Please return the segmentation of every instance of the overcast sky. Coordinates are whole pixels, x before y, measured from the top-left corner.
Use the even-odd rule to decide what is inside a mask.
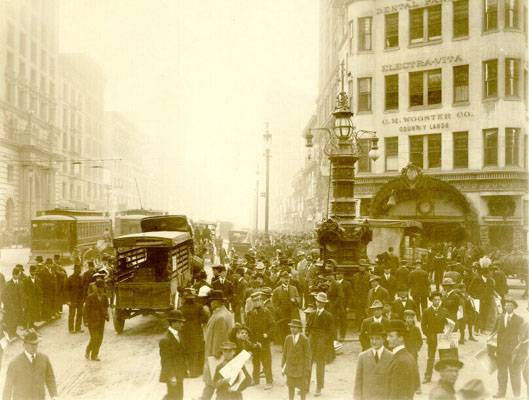
[[[152,158],[162,158],[166,164],[172,184],[166,190],[175,200],[169,211],[190,214],[195,218],[229,220],[251,227],[255,200],[256,163],[264,173],[262,137],[266,120],[273,136],[271,172],[271,197],[289,192],[292,176],[302,164],[305,153],[301,136],[302,130],[313,112],[317,89],[318,43],[318,0],[60,0],[60,48],[62,52],[83,52],[88,54],[106,71],[106,109],[124,112],[148,137],[155,151],[148,155]]]

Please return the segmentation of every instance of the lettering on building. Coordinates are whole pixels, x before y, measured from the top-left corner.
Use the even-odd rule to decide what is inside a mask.
[[[398,130],[403,133],[430,130],[449,129],[451,121],[457,122],[457,120],[474,117],[472,113],[468,111],[461,111],[456,113],[443,113],[445,112],[420,115],[413,115],[398,117],[389,117],[382,120],[382,125],[398,125]]]
[[[444,2],[449,2],[452,0],[409,0],[407,2],[389,6],[380,7],[376,8],[376,15],[383,14],[394,13],[399,11],[428,6],[433,5],[440,4]]]
[[[392,64],[384,65],[382,67],[382,72],[386,72],[393,71],[403,70],[433,66],[444,64],[456,63],[464,61],[460,55],[456,55],[454,56],[446,56],[429,58],[421,60],[417,60],[408,62]]]

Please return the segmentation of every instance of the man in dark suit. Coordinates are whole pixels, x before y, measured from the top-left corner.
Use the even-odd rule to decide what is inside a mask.
[[[477,325],[479,330],[482,334],[490,328],[488,322],[489,316],[491,309],[494,305],[494,282],[490,275],[490,270],[485,264],[479,268],[477,276],[474,277],[468,288],[468,293],[474,298],[480,300]]]
[[[168,329],[165,335],[159,342],[159,349],[161,365],[161,369],[159,381],[166,384],[167,388],[167,393],[164,399],[171,400],[181,400],[184,398],[183,393],[183,380],[188,374],[188,361],[186,358],[186,352],[181,337],[181,331],[185,320],[181,311],[177,310],[171,310],[166,317],[169,324]]]
[[[379,300],[383,304],[392,301],[387,290],[383,288],[380,284],[381,279],[380,276],[374,275],[370,277],[370,281],[371,289],[369,289],[367,300],[368,301],[367,305],[370,306],[375,300]]]
[[[336,272],[335,276],[336,280],[332,282],[327,293],[330,304],[329,310],[334,317],[336,332],[336,336],[342,340],[345,338],[347,330],[347,313],[351,305],[353,297],[353,292],[351,283],[347,280],[344,279],[343,272]]]
[[[393,247],[389,247],[386,253],[385,258],[385,263],[391,267],[392,272],[395,272],[399,265],[399,257],[394,254],[394,250]]]
[[[95,289],[90,293],[86,299],[84,313],[84,320],[90,334],[90,340],[85,351],[85,357],[93,361],[100,361],[98,356],[100,347],[102,343],[103,339],[105,321],[109,321],[108,308],[108,301],[104,293],[105,289],[104,281],[98,278],[95,283]]]
[[[37,275],[37,265],[31,265],[29,270],[30,274],[23,282],[25,304],[24,307],[27,329],[36,329],[35,322],[39,321],[41,318],[42,290],[40,280]]]
[[[6,377],[3,393],[3,400],[24,400],[28,399],[37,400],[44,400],[46,397],[46,387],[51,398],[54,399],[58,396],[56,383],[52,367],[48,357],[41,353],[37,352],[39,339],[36,333],[30,332],[24,336],[23,341],[24,352],[13,359],[9,364]]]
[[[410,292],[412,298],[417,304],[417,315],[419,319],[424,311],[428,305],[427,299],[429,295],[430,291],[430,282],[428,274],[422,267],[422,263],[418,260],[415,265],[415,269],[411,271],[408,277]]]
[[[309,385],[312,362],[312,357],[310,343],[308,339],[302,332],[302,322],[298,319],[293,319],[289,324],[291,334],[286,337],[283,348],[282,363],[281,361],[283,375],[286,375],[289,396],[289,400],[293,400],[296,388],[300,389],[300,396],[301,400],[305,400]]]
[[[392,314],[394,319],[404,320],[404,310],[412,310],[417,311],[417,305],[415,301],[408,296],[408,290],[405,288],[400,288],[398,291],[398,296],[392,303]]]
[[[333,343],[335,335],[333,316],[324,308],[328,302],[327,295],[323,292],[319,292],[315,297],[316,310],[308,315],[307,322],[306,332],[309,338],[312,355],[312,362],[316,364],[316,390],[314,396],[321,396],[321,391],[324,386],[325,366],[327,360],[332,359],[334,350]]]
[[[382,275],[381,276],[380,282],[381,286],[387,290],[389,294],[390,299],[394,299],[397,289],[397,281],[394,275],[391,271],[391,269],[389,265],[384,265],[384,271]]]
[[[12,272],[12,279],[7,282],[2,297],[2,302],[4,306],[5,315],[4,320],[5,328],[10,340],[13,340],[17,335],[17,327],[23,325],[24,315],[24,305],[25,301],[24,296],[23,284],[20,271],[16,266]]]
[[[445,309],[441,307],[441,301],[442,295],[438,292],[432,292],[430,298],[432,305],[425,310],[421,322],[421,327],[423,334],[427,337],[428,360],[423,383],[429,383],[431,380],[437,349],[437,334],[442,333],[447,322],[448,315]]]
[[[246,300],[246,293],[249,285],[247,280],[244,278],[245,273],[244,268],[237,268],[233,276],[232,293],[232,305],[235,321],[241,323],[244,319],[243,315],[244,311],[244,307]]]
[[[82,332],[81,326],[82,324],[82,316],[84,301],[84,288],[81,273],[81,265],[75,263],[73,274],[67,278],[66,285],[68,303],[69,307],[68,323],[69,333]]]
[[[218,274],[216,279],[213,279],[211,285],[212,289],[221,291],[226,299],[226,304],[231,304],[233,293],[233,282],[227,278],[227,271],[225,265],[213,265],[212,268],[215,272],[215,274]]]
[[[363,320],[360,329],[359,339],[361,344],[362,350],[363,351],[367,350],[370,346],[369,337],[369,327],[374,323],[379,323],[386,327],[387,327],[389,322],[386,318],[382,316],[384,306],[379,300],[375,300],[371,306],[370,309],[373,315]]]
[[[368,334],[371,346],[369,349],[360,353],[356,367],[355,385],[353,398],[356,400],[383,400],[387,399],[388,393],[387,381],[388,375],[388,368],[392,357],[392,353],[384,348],[383,344],[386,339],[385,327],[377,322],[370,325]]]
[[[447,277],[443,279],[442,284],[445,293],[442,299],[442,304],[443,308],[447,311],[448,317],[455,325],[458,320],[458,312],[459,308],[462,304],[462,301],[456,289],[456,284],[451,278]]]
[[[517,303],[513,298],[504,298],[504,304],[505,311],[497,318],[496,327],[493,333],[497,334],[497,343],[496,354],[498,373],[497,372],[498,387],[498,391],[494,398],[504,398],[506,394],[508,380],[510,375],[512,391],[514,397],[519,399],[521,391],[521,365],[513,361],[513,356],[514,350],[520,342],[520,337],[522,333],[523,321],[521,317],[514,313]]]
[[[390,400],[411,400],[420,386],[419,372],[416,360],[410,352],[405,348],[404,341],[404,336],[406,333],[406,327],[403,321],[399,320],[393,320],[389,322],[388,333],[388,344],[393,353],[393,357],[390,362],[388,368],[388,394],[387,398]]]
[[[55,274],[53,270],[53,263],[51,258],[47,258],[44,265],[41,269],[39,275],[42,287],[43,295],[43,301],[42,308],[44,321],[50,321],[57,318],[56,312],[55,301],[56,292],[57,288],[57,284]]]
[[[290,285],[290,274],[283,270],[280,275],[280,280],[281,284],[273,290],[272,297],[272,304],[274,308],[275,316],[275,320],[278,327],[279,343],[282,343],[288,334],[289,326],[289,321],[293,319],[299,319],[299,311],[298,306],[300,303],[300,299],[298,291],[295,286]]]
[[[396,277],[397,288],[400,289],[408,289],[409,281],[409,276],[410,270],[407,265],[407,261],[406,260],[402,260],[399,266],[395,272],[394,273],[395,279]]]

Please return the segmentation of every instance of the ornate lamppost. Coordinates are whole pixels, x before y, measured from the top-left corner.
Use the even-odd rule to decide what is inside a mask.
[[[324,148],[325,155],[329,158],[331,165],[331,176],[332,196],[330,212],[326,218],[317,229],[317,234],[323,260],[333,259],[336,263],[336,267],[347,269],[358,264],[358,259],[366,257],[366,247],[372,236],[367,220],[363,222],[356,219],[356,201],[354,197],[355,172],[354,165],[361,155],[359,143],[360,138],[367,138],[371,144],[368,157],[375,161],[379,158],[378,139],[375,131],[359,130],[353,124],[349,98],[344,88],[345,68],[343,62],[340,67],[340,91],[337,96],[335,109],[333,113],[334,123],[332,129],[326,128],[317,128],[309,130],[306,134],[306,147],[311,148],[314,136],[311,131],[316,130],[325,131],[328,135],[327,142]]]

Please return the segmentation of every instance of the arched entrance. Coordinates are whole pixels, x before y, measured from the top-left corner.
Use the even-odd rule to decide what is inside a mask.
[[[453,186],[443,181],[427,175],[423,175],[422,170],[411,163],[401,171],[401,176],[385,184],[376,194],[371,204],[371,215],[375,218],[406,219],[416,220],[422,223],[423,227],[422,237],[426,246],[438,242],[450,242],[459,243],[476,240],[476,232],[479,232],[476,217],[467,198]]]
[[[6,230],[11,231],[15,226],[15,208],[14,201],[10,198],[9,198],[6,203],[5,210],[5,216]]]

